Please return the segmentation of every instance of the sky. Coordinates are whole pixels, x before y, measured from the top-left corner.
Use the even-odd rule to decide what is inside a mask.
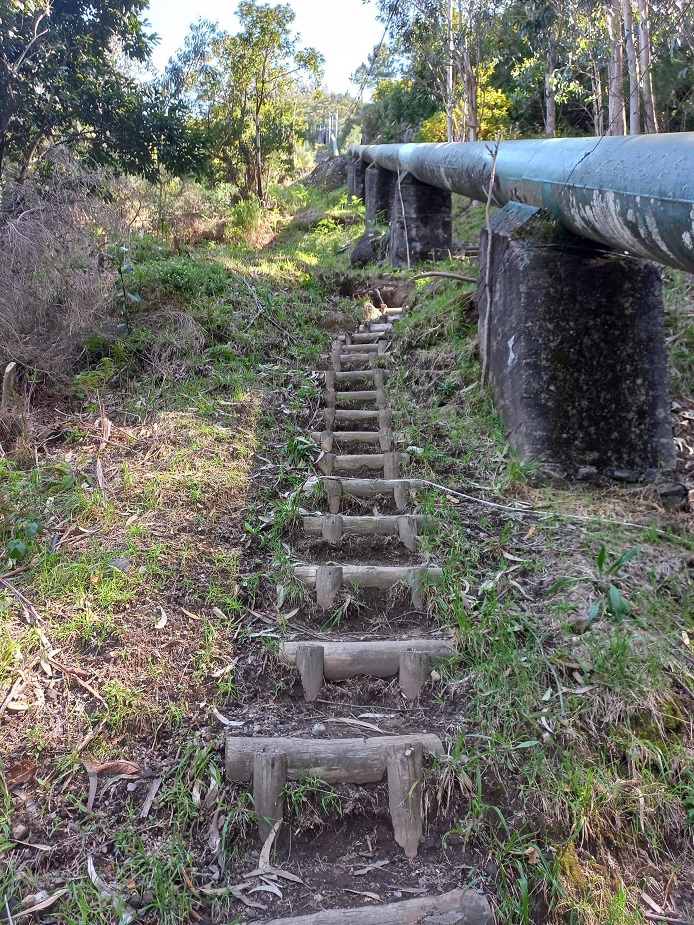
[[[366,3],[361,0],[283,0],[290,3],[296,14],[295,28],[301,35],[303,45],[315,47],[325,58],[324,86],[331,91],[356,93],[358,88],[350,84],[349,77],[379,42],[383,33],[383,25],[377,22],[375,6],[372,0]],[[161,40],[153,55],[153,64],[161,70],[172,54],[182,45],[190,24],[200,18],[219,22],[222,28],[237,32],[238,24],[233,13],[237,4],[232,0],[151,0],[145,16]]]

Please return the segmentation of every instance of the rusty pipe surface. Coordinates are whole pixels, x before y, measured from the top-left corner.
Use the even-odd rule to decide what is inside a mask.
[[[499,207],[513,200],[550,211],[572,232],[615,249],[694,273],[694,132],[650,135],[500,141],[498,149],[492,198]],[[423,143],[356,146],[350,148],[351,155],[394,172],[409,172],[419,181],[482,201],[487,201],[495,142]]]

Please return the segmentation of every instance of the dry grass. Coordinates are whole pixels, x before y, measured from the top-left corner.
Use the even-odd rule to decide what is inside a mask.
[[[15,360],[26,369],[54,378],[65,377],[80,353],[86,333],[113,329],[116,323],[113,306],[114,277],[109,269],[99,267],[98,239],[113,239],[121,231],[116,214],[106,203],[102,195],[104,179],[98,172],[86,170],[64,152],[58,151],[52,156],[47,180],[30,179],[22,184],[8,183],[1,189],[0,212],[0,365]]]

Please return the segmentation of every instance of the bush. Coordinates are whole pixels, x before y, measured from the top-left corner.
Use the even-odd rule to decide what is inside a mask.
[[[234,226],[246,234],[251,234],[257,230],[260,222],[261,214],[261,208],[257,197],[252,196],[247,199],[242,200],[235,205],[232,214],[232,221]]]

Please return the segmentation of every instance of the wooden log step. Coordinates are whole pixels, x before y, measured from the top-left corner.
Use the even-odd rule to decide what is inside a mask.
[[[337,424],[365,424],[372,423],[377,426],[379,430],[391,430],[391,416],[389,411],[385,409],[380,410],[358,409],[342,409],[324,408],[324,414],[325,430],[335,430]]]
[[[342,344],[341,349],[342,354],[353,353],[369,353],[373,352],[377,353],[385,349],[388,341],[382,340],[372,343],[352,344],[346,343]]]
[[[309,536],[319,536],[329,543],[339,543],[344,535],[376,535],[381,536],[396,535],[410,551],[416,551],[418,543],[418,535],[425,530],[433,528],[434,519],[427,515],[389,515],[367,516],[350,516],[338,514],[331,514],[324,516],[307,516],[303,518],[304,532]]]
[[[438,896],[425,896],[383,905],[327,910],[305,915],[266,920],[262,925],[494,925],[494,915],[486,898],[472,889],[457,889]]]
[[[300,649],[322,649],[321,672],[321,684],[324,676],[327,681],[340,681],[359,676],[368,676],[386,678],[399,674],[403,653],[414,651],[426,656],[429,660],[451,658],[454,653],[453,647],[447,641],[425,638],[380,640],[332,642],[287,642],[282,644],[280,650],[280,658],[290,665],[298,665],[297,654]]]
[[[331,407],[341,407],[355,405],[363,405],[374,404],[379,409],[385,409],[386,405],[386,400],[384,391],[380,389],[357,391],[337,391],[334,389],[326,388],[324,398],[326,406]]]
[[[336,384],[341,384],[357,382],[366,380],[383,379],[387,379],[392,377],[393,371],[389,369],[373,368],[356,370],[340,371],[334,373],[334,380]]]
[[[312,775],[330,783],[372,783],[382,781],[387,769],[387,750],[396,747],[412,747],[418,744],[427,755],[442,755],[444,751],[440,738],[434,734],[414,733],[408,735],[378,736],[367,738],[329,739],[269,737],[243,737],[227,734],[225,746],[225,767],[227,780],[235,782],[246,782],[252,779],[256,755],[266,752],[286,755],[286,775],[288,780],[295,781]]]
[[[317,462],[317,467],[326,475],[330,476],[334,474],[357,472],[366,468],[374,470],[382,469],[386,479],[397,479],[403,462],[403,454],[396,452],[388,452],[368,454],[343,454],[337,455],[326,451]]]
[[[442,568],[430,566],[416,566],[311,565],[307,566],[295,566],[294,572],[297,579],[309,587],[315,588],[318,606],[328,610],[333,604],[342,585],[358,588],[388,589],[401,582],[409,585],[414,606],[419,609],[423,604],[421,589],[425,575],[432,579],[438,579],[442,573]]]
[[[386,335],[382,332],[374,332],[363,330],[356,332],[351,335],[351,342],[355,344],[376,343],[381,340],[385,339]]]
[[[327,499],[330,513],[336,514],[340,512],[342,495],[359,498],[372,498],[382,495],[393,498],[397,510],[404,511],[409,505],[411,491],[423,486],[423,481],[415,479],[400,479],[396,480],[380,479],[341,479],[337,477],[323,478],[323,484]]]
[[[361,443],[378,446],[382,452],[393,451],[393,435],[391,430],[373,431],[340,431],[326,430],[321,432],[312,432],[311,437],[321,448],[325,453],[332,453],[335,444]]]

